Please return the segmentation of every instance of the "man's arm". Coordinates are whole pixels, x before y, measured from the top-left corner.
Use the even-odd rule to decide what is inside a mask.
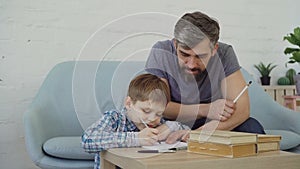
[[[198,129],[208,128],[206,129],[209,129],[231,130],[238,126],[249,118],[250,114],[250,102],[247,90],[238,100],[235,104],[235,109],[233,113],[230,118],[227,119],[229,120],[223,121],[213,120]],[[246,85],[246,83],[244,79],[240,70],[238,70],[224,79],[222,82],[222,89],[223,95],[226,99],[230,101],[234,100],[243,89]]]
[[[213,129],[232,130],[243,122],[248,118],[250,113],[249,97],[247,91],[240,97],[236,104],[232,102],[235,98],[245,86],[246,84],[240,70],[238,70],[229,76],[225,78],[222,82],[222,89],[223,95],[226,99],[220,99],[210,104],[201,104],[185,105],[173,102],[169,103],[164,113],[164,116],[169,119],[184,122],[195,120],[204,117],[215,119],[205,125],[205,127]],[[168,84],[166,79],[161,79],[163,80]],[[225,115],[221,118],[220,115]]]
[[[174,102],[169,102],[164,113],[164,117],[165,117],[172,120],[176,120],[182,122],[187,122],[191,121],[204,117],[206,117],[206,115],[209,109],[209,104],[198,104],[186,105]]]
[[[233,129],[242,123],[247,119],[249,118],[250,112],[250,103],[249,98],[247,90],[238,100],[235,104],[234,109],[235,107],[235,110],[232,115],[231,117],[224,121],[216,120],[212,120],[203,126],[197,129],[207,129],[212,130],[216,129],[223,130],[231,130]],[[241,70],[239,70],[227,77],[222,81],[222,89],[224,97],[226,98],[228,102],[232,102],[243,88],[245,87],[246,83],[240,71]],[[175,141],[179,139],[183,140],[187,140],[188,134],[188,130],[181,130],[183,131],[179,131],[171,133],[167,139],[166,142],[170,143],[174,143]],[[177,107],[180,108],[180,106]],[[188,114],[190,113],[185,113]]]
[[[233,112],[234,105],[231,101],[227,101],[224,99],[219,99],[212,103],[206,104],[195,104],[187,105],[174,102],[169,102],[164,113],[164,117],[168,118],[169,119],[178,121],[183,122],[189,122],[194,121],[197,119],[205,117],[210,119],[214,119],[224,121],[228,119],[231,115]],[[225,109],[227,110],[227,113],[223,113],[224,107],[224,105],[226,105]],[[168,85],[168,84],[167,80],[162,78],[163,81]]]
[[[172,102],[169,102],[166,108],[163,116],[171,120],[174,120],[182,122],[186,122],[201,118],[202,117],[206,117],[205,112],[208,112],[209,108],[209,104],[198,104],[186,105],[174,102],[170,101]],[[170,89],[169,84],[167,80],[163,78],[161,78],[167,85],[170,91]]]

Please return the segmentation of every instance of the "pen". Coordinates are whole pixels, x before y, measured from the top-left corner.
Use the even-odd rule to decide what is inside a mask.
[[[187,146],[182,146],[184,147],[178,147],[170,148],[167,150],[187,150]]]
[[[136,152],[141,153],[172,153],[177,152],[175,150],[171,150],[167,149],[168,150],[139,150]]]
[[[250,85],[252,82],[253,81],[249,81],[248,83],[239,94],[233,101],[233,103],[236,103],[237,101],[246,90]]]

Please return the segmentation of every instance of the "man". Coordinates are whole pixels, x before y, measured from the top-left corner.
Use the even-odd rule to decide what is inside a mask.
[[[250,112],[249,97],[246,91],[235,104],[233,101],[246,85],[245,81],[240,70],[240,66],[233,50],[232,46],[219,42],[219,25],[216,21],[205,14],[200,12],[193,13],[187,13],[179,19],[175,26],[174,33],[174,39],[158,42],[153,46],[146,64],[147,71],[160,77],[163,81],[167,83],[171,93],[171,102],[168,104],[163,116],[168,119],[180,121],[186,123],[194,129],[214,129],[239,131],[257,133],[264,133],[263,128],[258,121],[248,116]],[[178,137],[182,136],[185,133],[180,133]]]

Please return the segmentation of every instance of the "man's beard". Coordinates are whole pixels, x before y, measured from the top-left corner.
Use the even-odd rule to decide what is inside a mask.
[[[193,71],[198,71],[198,73],[196,74],[190,74],[186,72],[190,69],[184,66],[180,66],[180,70],[183,77],[186,82],[194,81],[198,81],[200,78],[199,74],[200,75],[202,73],[201,69],[195,68],[190,70]]]

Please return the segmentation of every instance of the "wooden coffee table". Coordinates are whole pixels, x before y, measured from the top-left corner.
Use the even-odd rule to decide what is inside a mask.
[[[117,148],[101,152],[101,169],[115,169],[116,165],[124,169],[197,169],[201,168],[212,169],[300,169],[300,154],[296,154],[282,151],[277,151],[267,152],[261,153],[256,156],[245,157],[241,158],[230,158],[210,156],[193,153],[190,153],[185,150],[181,150],[174,153],[159,153],[155,154],[147,153],[138,153],[136,152],[142,148]]]

